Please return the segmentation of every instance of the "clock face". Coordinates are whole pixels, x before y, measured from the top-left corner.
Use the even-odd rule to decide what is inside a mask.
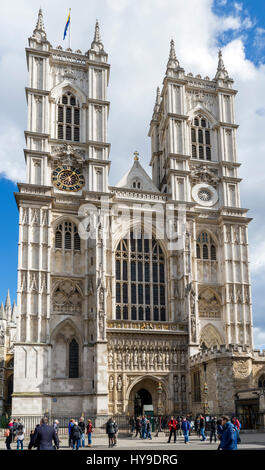
[[[84,186],[85,182],[84,177],[79,169],[70,167],[63,165],[65,166],[58,167],[53,171],[52,175],[52,179],[53,185],[57,188],[61,190],[68,191],[78,191]]]

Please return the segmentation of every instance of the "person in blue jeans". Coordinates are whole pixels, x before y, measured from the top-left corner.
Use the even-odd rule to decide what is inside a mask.
[[[145,416],[143,416],[141,422],[141,437],[142,439],[146,439],[146,430],[147,418],[146,420]]]
[[[150,438],[148,439],[152,440],[151,433],[151,425],[149,420],[147,420],[146,429],[146,439]]]
[[[199,425],[200,429],[201,441],[205,441],[206,440],[205,431],[205,419],[201,414],[200,416],[200,423]]]
[[[191,428],[190,423],[186,418],[187,417],[183,417],[181,426],[182,432],[183,430],[184,440],[185,444],[189,443],[189,436],[190,426]]]

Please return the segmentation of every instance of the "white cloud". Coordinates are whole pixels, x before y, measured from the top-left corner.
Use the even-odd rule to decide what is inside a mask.
[[[255,327],[253,328],[254,336],[254,343],[257,348],[261,349],[265,349],[265,331],[260,329],[260,328]]]

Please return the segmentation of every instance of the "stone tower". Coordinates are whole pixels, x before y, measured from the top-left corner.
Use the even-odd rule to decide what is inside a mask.
[[[97,22],[91,47],[83,55],[80,50],[74,52],[70,49],[63,50],[59,45],[55,50],[48,41],[44,25],[42,12],[40,9],[36,27],[29,41],[29,46],[26,50],[29,81],[26,91],[28,107],[28,128],[25,133],[26,139],[25,157],[27,168],[27,183],[18,185],[20,191],[16,195],[19,214],[18,305],[19,310],[17,340],[15,347],[15,375],[12,413],[41,414],[46,410],[60,412],[89,410],[95,414],[107,413],[106,345],[103,247],[102,243],[80,238],[78,231],[78,210],[92,192],[96,203],[100,194],[108,193],[109,151],[110,146],[107,141],[107,126],[109,107],[107,91],[110,70]],[[97,313],[100,309],[101,318]],[[73,390],[75,401],[73,405]]]
[[[152,157],[151,161],[153,180],[162,192],[168,194],[169,199],[176,203],[185,204],[187,209],[187,231],[190,238],[190,246],[186,254],[190,258],[186,306],[190,324],[190,354],[197,352],[199,346],[207,347],[223,344],[239,344],[253,346],[252,331],[252,320],[248,250],[247,226],[250,220],[247,216],[247,210],[241,207],[240,202],[238,170],[240,165],[237,161],[236,148],[236,131],[238,127],[235,122],[234,99],[237,92],[233,88],[233,81],[226,71],[220,50],[217,72],[213,80],[199,76],[194,77],[190,72],[187,76],[176,57],[174,43],[172,39],[162,91],[158,90],[149,134],[152,142]]]

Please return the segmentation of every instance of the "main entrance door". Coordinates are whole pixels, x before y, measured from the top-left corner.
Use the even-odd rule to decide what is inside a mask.
[[[135,416],[139,416],[143,414],[143,409],[144,405],[151,405],[152,403],[152,395],[145,389],[140,389],[140,390],[136,392],[135,396],[134,409],[134,414]]]

